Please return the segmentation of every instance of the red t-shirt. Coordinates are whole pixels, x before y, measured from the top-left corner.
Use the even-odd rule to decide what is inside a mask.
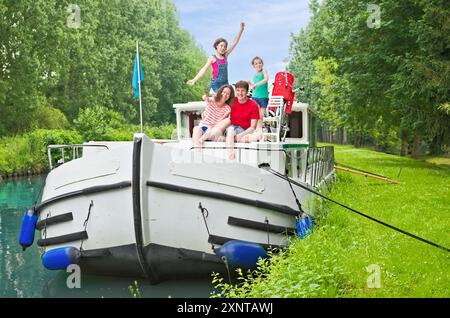
[[[251,124],[251,120],[255,119],[258,120],[260,119],[259,107],[256,102],[249,98],[244,104],[240,104],[237,97],[235,97],[234,104],[231,108],[231,113],[230,117],[232,125],[240,126],[244,129],[250,128]]]

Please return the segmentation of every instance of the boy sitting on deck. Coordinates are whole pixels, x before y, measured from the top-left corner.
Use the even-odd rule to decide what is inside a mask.
[[[231,108],[230,118],[231,126],[227,128],[226,141],[227,148],[229,149],[228,156],[230,160],[235,160],[234,142],[242,142],[246,135],[250,134],[256,130],[257,123],[260,118],[259,106],[253,100],[248,98],[247,94],[249,89],[249,84],[245,81],[238,81],[235,86],[236,88],[236,95],[233,106]]]

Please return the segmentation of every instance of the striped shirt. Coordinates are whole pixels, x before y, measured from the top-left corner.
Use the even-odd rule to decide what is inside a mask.
[[[215,126],[218,122],[225,118],[228,113],[230,113],[231,109],[229,105],[226,104],[221,107],[217,107],[215,100],[211,98],[209,98],[207,103],[206,104],[206,108],[204,112],[202,114],[202,119],[200,125],[208,126],[211,127]]]

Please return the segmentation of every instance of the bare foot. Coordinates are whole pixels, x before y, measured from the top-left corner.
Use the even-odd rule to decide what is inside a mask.
[[[193,142],[193,146],[196,151],[200,151],[202,147],[202,144],[200,142],[200,140],[196,142]]]

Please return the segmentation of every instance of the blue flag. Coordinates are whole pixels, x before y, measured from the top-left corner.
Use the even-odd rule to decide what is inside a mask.
[[[140,82],[142,83],[144,80],[144,75],[142,67],[142,65],[139,60],[139,63],[138,62],[138,58],[136,53],[136,55],[134,64],[134,68],[132,80],[132,85],[135,91],[134,90],[134,94],[133,98],[138,98],[139,96],[139,92],[138,73],[138,64],[139,64]]]

